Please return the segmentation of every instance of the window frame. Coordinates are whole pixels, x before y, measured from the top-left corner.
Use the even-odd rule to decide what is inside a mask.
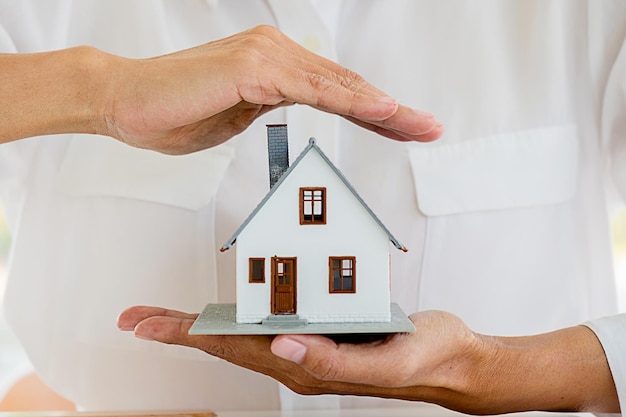
[[[299,192],[299,211],[300,225],[325,225],[327,222],[327,191],[326,187],[300,187]],[[321,191],[321,220],[315,220],[315,200],[314,196],[316,191]],[[307,205],[311,207],[311,220],[305,219],[305,209]],[[305,199],[305,192],[311,192],[311,200]]]
[[[266,282],[266,281],[265,258],[256,257],[254,257],[249,258],[249,278],[248,282],[250,283],[257,284],[261,284]],[[262,280],[256,279],[254,279],[253,272],[253,266],[254,262],[261,262]]]
[[[329,256],[329,294],[351,294],[356,293],[356,256]],[[334,290],[334,271],[336,270],[333,265],[333,261],[339,260],[343,266],[343,261],[347,260],[351,261],[351,268],[349,269],[352,273],[352,290],[347,290],[342,289],[340,290]],[[343,288],[343,281],[345,277],[342,273],[341,278]],[[342,267],[338,270],[342,271],[347,269]]]

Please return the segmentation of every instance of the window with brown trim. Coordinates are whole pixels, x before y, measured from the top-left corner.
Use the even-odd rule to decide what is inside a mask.
[[[351,256],[346,257],[329,257],[329,293],[356,293],[356,258]]]
[[[249,283],[265,283],[265,258],[249,258]]]
[[[318,187],[314,188],[300,188],[300,225],[319,224],[326,224],[326,188],[322,187]]]

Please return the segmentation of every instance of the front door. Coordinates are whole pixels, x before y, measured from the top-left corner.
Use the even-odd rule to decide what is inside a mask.
[[[272,314],[296,314],[296,272],[297,258],[294,257],[290,258],[272,257]]]

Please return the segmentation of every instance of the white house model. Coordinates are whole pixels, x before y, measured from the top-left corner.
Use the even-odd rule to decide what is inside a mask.
[[[270,167],[270,191],[240,227],[220,250],[225,251],[236,243],[236,278],[237,294],[236,323],[261,323],[276,316],[293,315],[308,323],[387,322],[391,320],[390,305],[390,242],[398,249],[406,251],[376,216],[342,174],[316,144],[314,138],[292,164],[288,166],[287,125],[268,125],[268,143]]]

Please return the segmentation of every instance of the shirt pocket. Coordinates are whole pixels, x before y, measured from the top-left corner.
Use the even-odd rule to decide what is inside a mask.
[[[76,196],[104,196],[125,198],[167,205],[190,210],[197,210],[209,204],[216,193],[223,176],[234,155],[233,146],[227,143],[210,149],[183,156],[173,156],[151,151],[134,148],[106,137],[77,135],[71,141],[62,162],[56,178],[56,184],[63,193]]]
[[[573,197],[577,188],[578,156],[578,135],[575,125],[561,125],[501,134],[458,143],[446,144],[435,143],[424,146],[414,146],[409,151],[419,210],[426,216],[438,216],[462,213],[537,206],[563,202]]]

